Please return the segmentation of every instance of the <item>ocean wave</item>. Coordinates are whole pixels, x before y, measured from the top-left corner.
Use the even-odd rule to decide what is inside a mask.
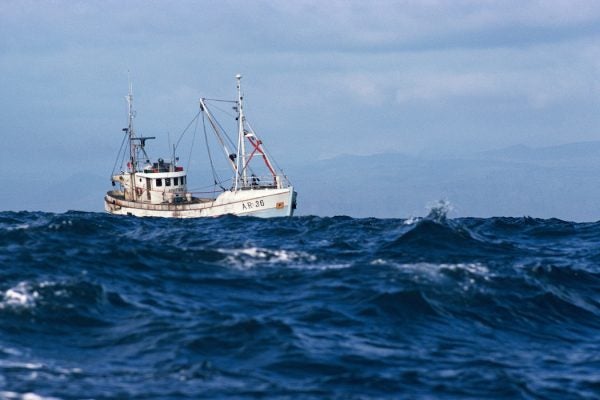
[[[166,398],[324,398],[471,397],[594,398],[598,388],[596,380],[600,307],[600,224],[526,218],[450,218],[447,206],[437,204],[429,215],[407,219],[388,219],[314,216],[266,220],[228,216],[195,220],[141,219],[93,213],[0,213],[0,398],[21,398],[25,395],[55,398],[124,398],[143,397]]]
[[[408,230],[402,232],[395,238],[380,245],[376,252],[378,258],[387,259],[404,260],[408,259],[414,262],[449,262],[453,263],[470,262],[481,260],[487,260],[491,257],[498,259],[513,256],[521,251],[510,243],[501,241],[488,240],[474,233],[460,222],[440,222],[428,219],[424,219],[410,226]]]
[[[238,249],[218,249],[219,252],[226,255],[225,264],[239,268],[253,268],[257,266],[274,265],[287,265],[310,264],[315,262],[317,258],[313,255],[300,251],[292,251],[281,249],[272,249],[253,247]]]
[[[19,284],[5,291],[3,295],[3,299],[0,303],[0,309],[9,308],[19,309],[20,308],[30,308],[35,305],[35,300],[39,297],[39,293],[35,290],[32,290],[31,285],[25,282],[20,282]]]
[[[109,313],[109,309],[129,306],[122,297],[115,293],[108,293],[99,285],[80,280],[55,282],[49,281],[43,281],[37,282],[23,281],[3,291],[0,303],[0,318],[9,326],[17,327],[26,321],[30,328],[36,330],[43,330],[46,325],[54,325],[62,330],[73,327],[96,326],[110,325],[110,320],[102,314]],[[12,318],[19,317],[16,321]]]
[[[21,393],[10,391],[0,391],[0,398],[7,400],[59,400],[59,398],[50,396],[45,396],[39,395],[33,392],[27,392]]]
[[[402,321],[417,318],[431,318],[439,315],[435,308],[421,291],[417,290],[404,290],[390,292],[386,291],[375,294],[361,302],[358,311],[358,315],[363,316],[381,318],[390,318]]]
[[[236,351],[242,357],[261,352],[265,349],[282,345],[287,346],[290,341],[294,341],[295,337],[293,328],[281,320],[263,318],[259,319],[255,318],[232,319],[197,330],[198,337],[186,342],[185,345],[188,349],[205,355],[210,354],[226,355]]]

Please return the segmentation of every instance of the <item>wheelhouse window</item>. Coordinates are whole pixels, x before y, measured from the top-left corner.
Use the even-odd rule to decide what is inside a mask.
[[[174,178],[174,182],[173,184],[174,186],[178,186],[179,184],[179,178],[177,177]]]
[[[156,185],[157,187],[161,187],[162,185],[162,180],[163,179],[160,178],[156,179]]]
[[[184,185],[186,184],[186,176],[182,176],[181,179],[181,184]]]
[[[171,179],[169,178],[165,178],[165,186],[171,186]]]

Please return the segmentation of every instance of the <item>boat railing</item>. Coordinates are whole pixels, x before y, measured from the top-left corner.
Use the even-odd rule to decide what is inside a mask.
[[[118,206],[138,209],[158,211],[183,211],[190,205],[198,205],[201,207],[207,207],[201,205],[204,204],[209,205],[216,200],[213,198],[194,198],[188,202],[181,202],[169,204],[162,203],[158,204],[147,203],[143,202],[126,200],[121,196],[115,195],[114,191],[109,191],[107,194],[106,201]]]
[[[245,184],[242,182],[241,189],[265,189],[284,188],[290,186],[290,182],[285,175],[277,175],[259,176],[253,175],[247,177]]]

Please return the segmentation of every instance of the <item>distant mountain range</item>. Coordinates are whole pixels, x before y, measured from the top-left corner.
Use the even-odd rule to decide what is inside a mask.
[[[515,161],[521,161],[532,162],[530,161],[549,163],[555,165],[565,162],[575,162],[579,164],[586,162],[600,164],[600,141],[594,141],[592,142],[583,142],[573,143],[556,146],[534,148],[522,145],[513,146],[497,150],[483,152],[475,154],[485,159],[489,159]]]
[[[587,221],[600,219],[600,141],[539,148],[519,146],[452,157],[416,157],[392,153],[368,156],[342,156],[322,161],[308,167],[294,167],[287,172],[294,178],[299,194],[299,212],[308,214],[331,215],[345,214],[360,217],[404,217],[424,215],[428,205],[440,200],[447,200],[455,207],[451,216],[529,216],[546,218],[555,217],[568,220]]]
[[[298,192],[298,215],[312,214],[324,216],[347,215],[358,217],[405,217],[425,215],[427,206],[441,200],[448,200],[455,208],[449,217],[468,216],[527,216],[547,218],[553,217],[577,221],[594,221],[600,219],[600,141],[539,148],[518,146],[457,156],[411,156],[394,153],[365,156],[345,155],[304,165],[288,165],[286,170]],[[83,171],[54,182],[46,182],[34,179],[26,182],[0,178],[0,185],[11,188],[0,201],[2,210],[23,210],[64,211],[68,210],[101,211],[104,192],[110,188],[109,177]]]

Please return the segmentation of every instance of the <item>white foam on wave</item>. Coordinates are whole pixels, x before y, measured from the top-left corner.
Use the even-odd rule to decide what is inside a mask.
[[[39,297],[39,293],[27,282],[20,282],[20,283],[4,292],[2,296],[2,301],[0,301],[0,309],[9,307],[16,308],[30,308],[35,306],[36,301]]]
[[[16,349],[0,346],[0,353],[11,356],[22,356],[22,352]]]
[[[457,264],[440,264],[439,268],[443,270],[448,270],[452,271],[461,270],[468,272],[471,274],[478,275],[482,277],[487,280],[492,276],[488,267],[480,263],[459,263]]]
[[[408,270],[437,273],[437,272],[446,270],[451,271],[458,271],[462,270],[474,275],[478,275],[484,278],[488,278],[493,276],[488,267],[480,263],[442,263],[440,264],[423,262],[417,263],[401,263],[403,264],[391,263],[384,259],[379,258],[370,262],[371,265],[391,265],[403,270]]]
[[[304,252],[279,249],[274,250],[270,249],[254,247],[240,249],[219,249],[218,251],[227,255],[226,261],[233,266],[241,268],[252,268],[258,265],[283,264],[296,264],[316,261],[316,256]]]
[[[447,271],[461,271],[466,273],[464,276],[454,279],[455,283],[465,291],[470,289],[479,282],[484,281],[488,281],[495,276],[487,266],[481,263],[441,263],[441,264],[421,262],[422,263],[408,263],[400,264],[387,261],[383,259],[375,259],[370,264],[376,266],[389,266],[394,267],[403,272],[411,275],[411,279],[417,282],[424,280],[428,282],[447,282],[452,279],[447,273]]]
[[[65,220],[58,222],[50,222],[44,219],[40,219],[31,223],[20,223],[10,226],[0,226],[0,229],[5,229],[9,231],[27,230],[33,228],[38,228],[42,227],[43,228],[46,224],[48,229],[53,230],[59,230],[65,227],[74,225],[72,220]]]
[[[24,393],[20,393],[9,391],[0,391],[0,398],[8,400],[60,400],[55,397],[41,396],[35,393],[31,392]]]
[[[71,226],[73,225],[73,221],[71,220],[64,220],[59,223],[52,223],[48,225],[48,228],[54,230],[59,230],[62,228],[66,226]]]
[[[423,219],[422,217],[410,217],[402,221],[402,225],[413,225],[417,223]]]
[[[37,283],[33,283],[24,281],[19,283],[15,286],[8,289],[3,293],[0,290],[0,309],[10,308],[17,309],[25,309],[34,308],[41,297],[41,293],[37,290],[58,285],[56,282],[44,281]],[[58,289],[53,292],[54,296],[60,297],[66,295],[66,291],[63,289]]]
[[[344,269],[352,267],[352,264],[347,263],[343,263],[341,264],[313,264],[297,265],[293,265],[290,267],[306,270],[335,270]]]
[[[25,223],[21,223],[23,224],[19,224],[12,226],[8,226],[4,228],[8,231],[26,230],[30,228],[31,226],[32,225]]]
[[[37,370],[41,369],[45,366],[41,363],[21,362],[6,360],[0,360],[0,367],[5,368],[18,368],[32,370]]]

